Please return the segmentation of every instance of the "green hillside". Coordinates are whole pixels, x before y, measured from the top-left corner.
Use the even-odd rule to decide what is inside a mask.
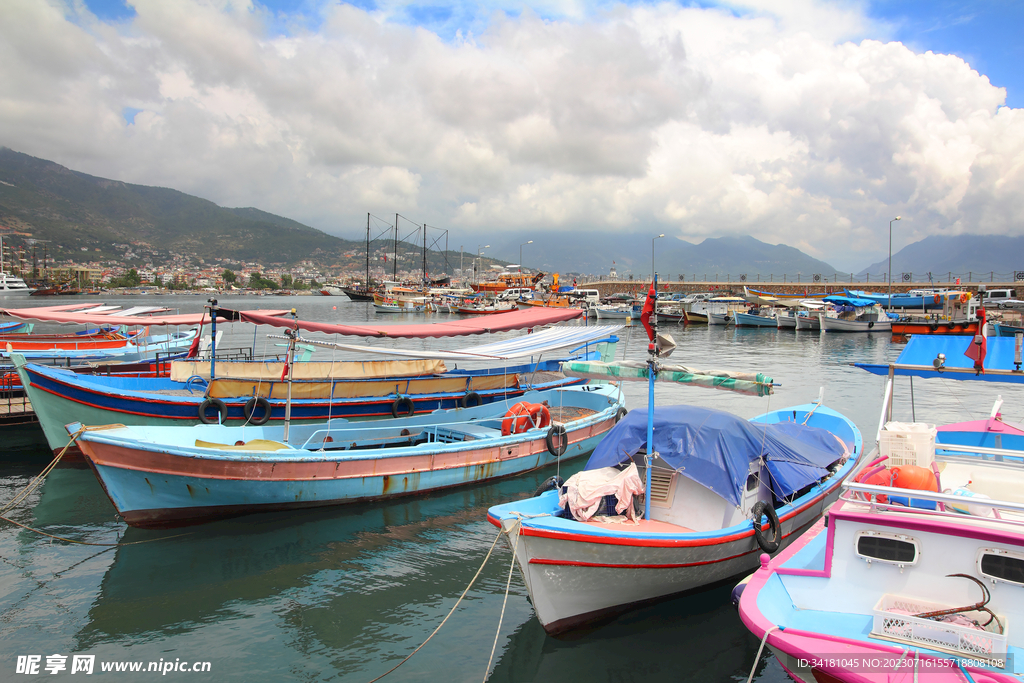
[[[143,245],[159,254],[175,252],[186,256],[290,264],[316,255],[318,261],[329,261],[347,250],[364,248],[362,243],[343,240],[294,221],[251,208],[230,209],[175,190],[130,184],[91,176],[5,148],[0,148],[0,225],[21,232],[31,233],[34,239],[47,241],[48,251],[58,258],[83,258],[82,249],[89,251],[89,258],[102,259],[117,256],[113,243]]]

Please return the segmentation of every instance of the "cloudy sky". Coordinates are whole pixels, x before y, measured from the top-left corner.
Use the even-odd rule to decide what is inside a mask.
[[[692,3],[627,3],[556,0],[513,4],[497,0],[460,4],[318,0],[4,0],[0,6],[0,144],[92,174],[141,184],[171,187],[229,206],[255,206],[342,236],[361,240],[368,212],[385,217],[396,214],[452,231],[450,244],[475,245],[493,233],[525,235],[541,249],[546,231],[667,233],[691,241],[737,233],[794,246],[841,269],[857,270],[886,254],[889,220],[898,214],[893,251],[932,233],[1024,234],[1024,79],[1021,75],[1023,2],[747,0]]]

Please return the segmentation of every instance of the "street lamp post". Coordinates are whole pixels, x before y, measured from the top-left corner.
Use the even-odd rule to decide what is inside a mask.
[[[521,274],[523,270],[522,251],[522,247],[526,245],[534,243],[533,242],[533,240],[529,240],[529,241],[520,245],[520,258],[519,271]]]
[[[478,245],[477,267],[475,275],[477,284],[479,284],[479,270],[482,266],[481,259],[481,252],[483,248],[490,248],[490,245]]]
[[[654,245],[655,240],[666,236],[664,234],[660,234],[652,239],[652,281],[656,271],[655,266],[655,243]]]
[[[889,244],[888,267],[888,273],[887,277],[888,283],[888,303],[887,310],[891,310],[891,296],[892,292],[891,275],[891,261],[892,239],[892,226],[893,222],[901,220],[901,216],[897,216],[889,222]]]

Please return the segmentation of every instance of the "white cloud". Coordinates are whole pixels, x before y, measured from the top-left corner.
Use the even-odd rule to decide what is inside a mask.
[[[0,37],[0,144],[98,175],[177,188],[229,206],[257,206],[335,232],[356,235],[367,211],[384,216],[395,211],[459,231],[525,228],[608,230],[645,228],[690,239],[737,233],[798,246],[842,268],[859,268],[878,254],[892,215],[904,215],[894,248],[938,231],[1021,234],[1024,214],[1024,112],[1001,107],[1005,94],[955,56],[915,53],[899,43],[882,43],[887,27],[871,25],[858,3],[735,1],[726,9],[607,5],[592,13],[577,3],[550,3],[511,17],[496,10],[484,30],[449,41],[423,28],[389,22],[404,6],[386,6],[372,14],[347,5],[325,4],[317,31],[295,27],[286,37],[269,34],[267,12],[247,2],[135,0],[136,18],[115,26],[97,21],[79,6],[7,0]],[[141,110],[129,126],[121,114],[126,107]]]

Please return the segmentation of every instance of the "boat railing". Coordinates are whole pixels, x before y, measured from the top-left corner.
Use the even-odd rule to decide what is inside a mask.
[[[501,436],[501,429],[487,426],[486,422],[499,422],[502,417],[490,417],[483,420],[446,421],[442,423],[407,425],[399,432],[396,426],[377,426],[369,424],[359,424],[360,431],[386,433],[375,443],[380,446],[404,442],[411,446],[416,438],[426,433],[429,441],[435,442],[442,441],[453,432],[458,431],[478,441]],[[342,433],[343,429],[327,427],[314,430],[298,449],[318,451],[320,447],[333,442],[332,433]],[[351,422],[346,422],[346,426],[351,426]],[[457,440],[451,437],[450,441]],[[361,439],[364,444],[367,440]]]
[[[883,511],[918,514],[962,521],[980,521],[988,523],[998,523],[1024,527],[1024,503],[1020,503],[989,498],[967,497],[924,490],[906,489],[854,482],[848,479],[844,484],[838,500],[861,505],[869,505],[871,512]],[[955,508],[980,508],[996,511],[996,516],[983,516],[959,511]],[[908,505],[892,501],[893,496],[907,500]],[[1010,513],[1012,517],[1000,516],[997,512]],[[926,502],[935,506],[923,507]],[[886,498],[885,502],[880,501],[879,497]]]

